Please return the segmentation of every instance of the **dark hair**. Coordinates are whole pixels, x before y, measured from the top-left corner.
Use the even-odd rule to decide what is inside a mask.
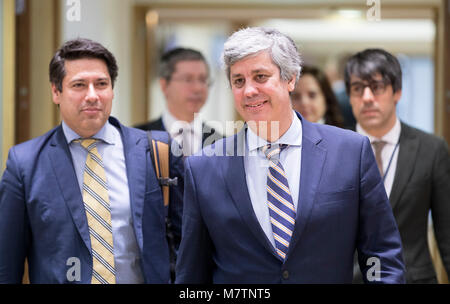
[[[326,124],[333,125],[339,127],[343,127],[343,117],[342,117],[337,99],[332,89],[329,81],[325,73],[318,68],[313,66],[303,66],[301,72],[300,78],[305,75],[311,75],[317,82],[325,99],[326,105],[326,110],[324,115],[324,119]]]
[[[376,49],[367,49],[356,54],[350,57],[346,65],[344,77],[345,77],[345,83],[347,92],[349,95],[350,85],[350,77],[353,75],[366,81],[371,81],[374,75],[379,73],[387,84],[393,85],[392,86],[394,93],[402,89],[402,73],[400,64],[396,57],[384,50],[374,48]]]
[[[118,74],[118,67],[115,58],[112,53],[99,43],[85,38],[79,38],[65,42],[58,50],[57,50],[50,63],[49,68],[49,72],[50,82],[56,85],[57,89],[62,93],[62,84],[63,80],[66,75],[65,64],[65,60],[74,60],[88,58],[100,59],[104,61],[107,66],[112,83],[112,87],[113,87]]]
[[[183,48],[179,47],[170,50],[166,52],[161,56],[159,70],[159,77],[169,80],[174,72],[175,72],[176,64],[181,61],[203,61],[209,71],[209,67],[203,55],[198,51],[193,49],[187,48]]]

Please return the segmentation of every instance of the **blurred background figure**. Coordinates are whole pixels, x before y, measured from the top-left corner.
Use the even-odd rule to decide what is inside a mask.
[[[350,53],[346,53],[337,57],[337,59],[333,60],[334,62],[330,64],[325,68],[324,72],[327,76],[330,82],[333,91],[336,97],[342,115],[344,128],[351,129],[355,127],[356,121],[352,111],[349,98],[346,91],[344,79],[344,73],[345,65],[351,55]]]
[[[321,70],[316,67],[310,66],[304,66],[302,69],[300,78],[294,91],[291,95],[292,107],[308,120],[312,122],[333,125],[339,127],[344,127],[343,120],[336,97],[326,76]]]
[[[167,108],[159,118],[144,124],[138,125],[135,127],[145,130],[165,130],[169,132],[172,138],[178,142],[182,147],[184,156],[190,155],[198,151],[205,145],[210,144],[222,136],[207,126],[196,116],[204,105],[207,99],[210,82],[209,71],[209,67],[204,56],[198,51],[193,49],[177,47],[164,53],[161,58],[159,74],[159,83],[167,104]]]
[[[382,49],[367,49],[353,55],[346,65],[345,80],[354,115],[357,121],[356,131],[368,137],[371,143],[378,167],[401,235],[406,272],[406,283],[437,283],[437,275],[433,266],[427,238],[429,212],[431,211],[433,225],[437,243],[445,269],[449,274],[450,268],[450,158],[447,143],[441,138],[410,126],[397,117],[396,110],[402,94],[402,69],[396,57]],[[355,264],[355,282],[362,282],[361,274]]]

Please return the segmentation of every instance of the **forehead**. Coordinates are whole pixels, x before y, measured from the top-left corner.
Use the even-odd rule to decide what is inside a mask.
[[[200,74],[206,74],[207,72],[207,67],[205,62],[201,60],[183,60],[178,62],[177,62],[175,66],[174,73],[181,73]]]
[[[278,66],[274,64],[270,55],[267,51],[264,51],[248,56],[234,63],[230,68],[230,77],[236,77],[237,75],[241,75],[251,73],[257,73],[261,71],[268,71],[277,70]]]
[[[319,86],[319,84],[315,77],[310,74],[303,74],[299,79],[297,87],[302,86],[306,86],[309,88],[318,88]]]
[[[110,77],[106,63],[103,60],[94,58],[84,58],[80,59],[70,60],[65,60],[65,67],[66,75],[64,79],[78,78],[91,77],[95,76],[104,78],[105,77],[110,78]]]

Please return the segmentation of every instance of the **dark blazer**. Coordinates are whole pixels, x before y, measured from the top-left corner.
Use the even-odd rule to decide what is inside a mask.
[[[219,139],[223,138],[223,136],[213,128],[210,128],[205,124],[203,122],[202,127],[203,125],[202,142],[202,147],[208,146],[209,145],[213,143]],[[167,131],[163,123],[162,118],[162,117],[158,118],[158,119],[151,121],[147,123],[136,125],[135,127],[146,131],[149,130],[158,130]]]
[[[24,259],[28,258],[30,283],[68,283],[66,275],[69,268],[66,264],[70,256],[79,258],[81,266],[81,283],[90,283],[92,272],[92,261],[89,231],[84,207],[69,148],[61,125],[41,136],[11,148],[8,156],[7,165],[0,184],[0,283],[20,283],[24,272]],[[118,128],[123,142],[133,225],[141,257],[141,268],[146,283],[169,283],[169,251],[165,233],[165,215],[167,211],[171,218],[175,233],[180,234],[182,209],[183,165],[181,158],[172,157],[170,167],[172,177],[178,176],[180,187],[171,189],[169,210],[165,210],[162,194],[150,160],[148,140],[145,132],[124,126],[112,117],[108,121]]]
[[[399,152],[397,166],[393,184],[389,200],[401,235],[406,272],[406,283],[437,283],[435,270],[431,258],[427,240],[428,219],[429,211],[431,210],[434,229],[438,246],[446,271],[450,274],[450,158],[447,144],[443,139],[416,129],[401,122],[401,128]],[[355,282],[361,281],[359,272],[355,276]]]
[[[218,141],[201,152],[186,159],[184,203],[182,238],[177,263],[177,283],[351,283],[354,251],[358,249],[366,258],[377,257],[380,262],[380,280],[385,283],[400,283],[405,280],[400,237],[375,161],[368,139],[353,132],[326,125],[314,124],[307,121],[298,114],[303,127],[300,189],[296,223],[286,260],[281,260],[263,231],[254,213],[247,186],[244,168],[245,138],[245,128],[236,135]],[[367,272],[370,268],[364,264],[363,271]]]

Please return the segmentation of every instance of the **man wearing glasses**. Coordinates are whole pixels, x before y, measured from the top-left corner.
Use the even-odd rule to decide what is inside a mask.
[[[159,75],[160,79],[160,86],[166,100],[166,110],[159,119],[135,127],[145,130],[165,130],[169,132],[172,138],[176,140],[182,147],[184,156],[193,154],[199,150],[204,146],[212,143],[222,136],[206,125],[199,118],[195,119],[195,114],[200,112],[207,99],[210,82],[208,65],[203,55],[198,51],[186,48],[175,48],[163,54],[160,61]]]
[[[402,71],[398,61],[392,54],[380,49],[367,49],[352,56],[346,65],[345,76],[346,87],[349,94],[354,115],[357,121],[356,131],[369,137],[390,203],[401,235],[406,271],[406,283],[437,283],[436,274],[433,266],[427,241],[427,222],[430,210],[437,242],[446,271],[450,272],[450,161],[447,143],[444,140],[409,126],[399,120],[396,115],[396,106],[402,95]],[[353,281],[361,281],[359,270]]]

